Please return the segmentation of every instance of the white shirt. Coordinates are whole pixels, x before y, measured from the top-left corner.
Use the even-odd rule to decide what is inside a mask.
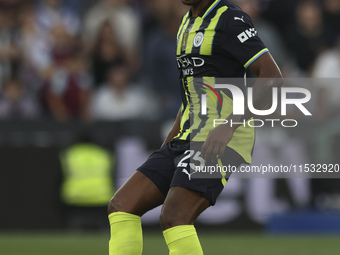
[[[137,87],[128,87],[123,93],[119,94],[113,88],[108,85],[105,85],[99,89],[93,96],[91,104],[91,111],[93,116],[95,120],[113,120],[117,121],[137,118],[145,118],[150,119],[155,118],[157,113],[157,109],[155,101],[146,91],[141,88]]]
[[[317,87],[327,89],[328,102],[331,108],[335,108],[333,107],[339,108],[340,106],[339,102],[340,94],[340,85],[336,79],[340,78],[340,49],[333,49],[324,52],[317,58],[312,76],[314,78],[322,78],[317,80]]]

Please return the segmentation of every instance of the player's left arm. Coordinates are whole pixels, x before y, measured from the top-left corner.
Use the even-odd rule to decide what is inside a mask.
[[[264,109],[271,101],[272,88],[281,86],[283,82],[282,74],[279,68],[269,52],[266,52],[253,62],[248,68],[259,78],[253,87],[253,104],[256,109]],[[207,138],[202,147],[201,152],[206,161],[211,161],[217,157],[215,156],[222,156],[228,143],[230,142],[235,131],[241,124],[230,127],[229,125],[220,125],[211,130]],[[229,124],[231,122],[235,123],[250,119],[254,115],[249,111],[247,103],[245,105],[245,115],[231,115],[226,118]]]
[[[221,41],[224,46],[222,50],[224,53],[233,57],[247,69],[254,73],[259,78],[253,87],[253,106],[259,110],[263,109],[270,103],[271,99],[272,88],[282,86],[282,76],[279,68],[266,47],[259,37],[249,16],[241,11],[230,10],[225,12],[223,17],[221,17],[221,23],[219,27],[223,33]],[[201,153],[206,160],[209,161],[223,155],[226,147],[238,126],[234,124],[230,128],[230,125],[220,125],[211,130],[204,144],[203,144]],[[254,115],[249,111],[247,103],[244,105],[245,114],[240,116],[232,114],[226,118],[229,124],[232,120],[234,123],[250,119]]]

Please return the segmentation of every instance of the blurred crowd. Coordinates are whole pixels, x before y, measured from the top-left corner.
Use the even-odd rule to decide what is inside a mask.
[[[175,54],[177,29],[182,15],[189,9],[177,0],[25,0],[0,0],[0,119],[25,119],[48,118],[60,121],[66,121],[75,119],[87,122],[100,120],[109,121],[117,121],[132,118],[154,119],[161,118],[173,118],[177,113],[180,103],[178,76]],[[250,15],[260,35],[283,71],[286,77],[340,78],[340,0],[288,0],[284,1],[266,0],[234,0],[242,9]],[[322,95],[331,94],[336,102],[340,91],[337,86],[324,87],[319,88]]]

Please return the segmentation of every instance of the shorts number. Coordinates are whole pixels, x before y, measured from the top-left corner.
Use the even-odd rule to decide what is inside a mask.
[[[183,157],[180,161],[177,166],[178,167],[186,168],[188,165],[189,164],[185,162],[183,162],[191,157],[192,157],[192,159],[199,162],[199,166],[191,162],[189,165],[192,169],[196,171],[197,169],[197,167],[202,168],[205,166],[205,161],[201,156],[201,152],[199,151],[195,152],[194,150],[187,150],[183,153],[186,154],[188,154],[187,155]]]

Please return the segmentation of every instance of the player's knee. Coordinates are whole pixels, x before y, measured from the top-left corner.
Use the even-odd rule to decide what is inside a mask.
[[[192,221],[185,219],[185,217],[181,217],[181,215],[174,211],[164,210],[163,209],[160,215],[160,223],[162,230],[165,230],[169,228],[181,225],[187,225],[192,224]]]
[[[138,215],[140,216],[144,213],[140,213],[140,212],[137,207],[133,204],[127,204],[125,200],[124,202],[124,197],[123,197],[120,195],[114,195],[111,199],[108,204],[108,214],[110,214],[116,212],[123,212]]]
[[[120,205],[119,199],[116,198],[116,196],[113,196],[109,202],[108,205],[108,214],[110,214],[116,212],[123,211],[123,207],[122,209]]]
[[[175,226],[177,221],[176,217],[175,217],[169,213],[162,211],[160,215],[160,223],[162,230],[166,230],[167,229]]]

